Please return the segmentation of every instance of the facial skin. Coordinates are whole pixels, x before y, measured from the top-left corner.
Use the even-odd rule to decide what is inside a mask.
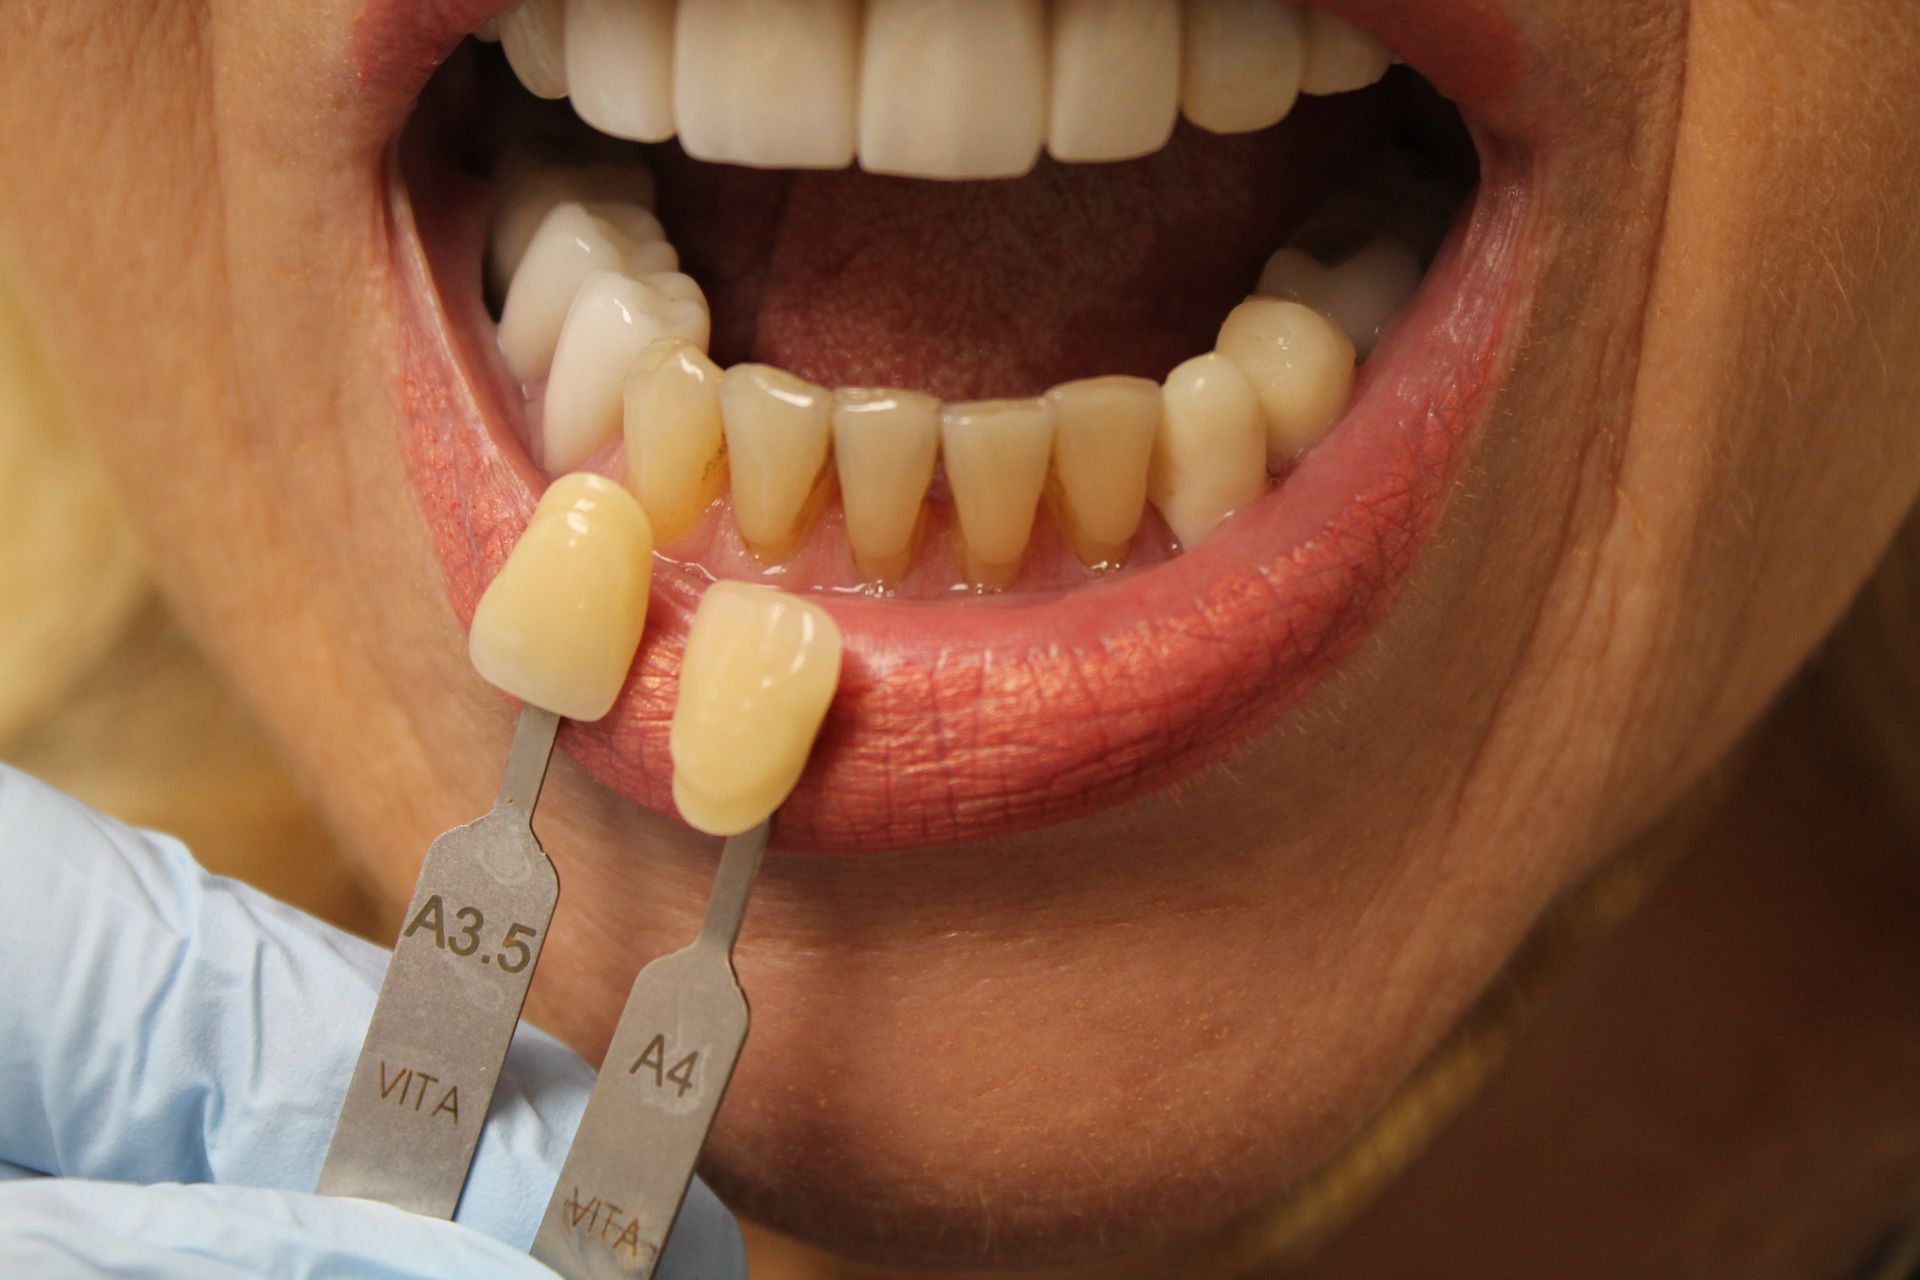
[[[882,1262],[1024,1265],[1092,1259],[1194,1238],[1286,1192],[1330,1157],[1455,1024],[1548,907],[1669,809],[1763,712],[1842,610],[1920,490],[1911,408],[1919,398],[1920,222],[1912,214],[1920,139],[1920,11],[1905,1],[1539,0],[1515,20],[1588,68],[1586,97],[1552,104],[1532,215],[1546,267],[1507,340],[1505,377],[1442,521],[1385,625],[1335,676],[1226,767],[1081,822],[977,846],[848,858],[775,853],[762,876],[740,950],[755,1028],[710,1152],[709,1177],[753,1217],[828,1249]],[[512,712],[472,676],[405,473],[380,147],[342,124],[349,3],[17,0],[0,11],[0,99],[11,127],[0,165],[0,276],[18,295],[72,411],[115,471],[172,600],[277,731],[362,867],[390,902],[402,902],[430,837],[487,807],[504,753]],[[561,757],[538,821],[565,888],[530,1006],[534,1019],[597,1056],[638,965],[692,937],[714,859],[711,844],[598,788]]]

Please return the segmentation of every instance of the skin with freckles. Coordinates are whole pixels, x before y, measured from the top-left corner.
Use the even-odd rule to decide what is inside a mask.
[[[1920,839],[1867,818],[1780,696],[1877,564],[1920,491],[1920,229],[1912,175],[1920,169],[1920,11],[1905,0],[1539,0],[1509,11],[1523,45],[1577,66],[1584,93],[1556,96],[1515,72],[1505,108],[1532,121],[1525,231],[1534,270],[1500,340],[1498,380],[1442,514],[1385,620],[1334,673],[1216,769],[1076,821],[972,845],[846,857],[776,849],[757,888],[738,960],[756,1022],[704,1169],[755,1226],[756,1275],[894,1275],[929,1266],[1092,1277],[1160,1274],[1277,1213],[1446,1039],[1552,906],[1712,781],[1699,848],[1630,925],[1569,968],[1503,1075],[1304,1275],[1649,1276],[1841,1275],[1913,1208],[1920,1179],[1920,1031],[1905,995],[1920,964],[1920,869],[1854,856]],[[430,837],[487,807],[513,714],[474,674],[407,471],[400,327],[390,300],[383,145],[353,126],[353,3],[17,0],[0,10],[0,284],[15,295],[70,413],[109,463],[178,612],[260,710],[380,894],[403,902]],[[603,1049],[634,971],[693,936],[714,862],[713,843],[602,788],[560,756],[538,822],[564,886],[529,1012],[592,1057]]]

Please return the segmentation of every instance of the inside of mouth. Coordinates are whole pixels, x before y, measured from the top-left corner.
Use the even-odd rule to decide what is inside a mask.
[[[1150,571],[1256,502],[1279,501],[1296,459],[1338,428],[1339,411],[1279,429],[1272,406],[1316,398],[1314,360],[1287,355],[1299,338],[1287,314],[1235,310],[1258,295],[1329,317],[1355,346],[1337,408],[1393,353],[1394,320],[1468,204],[1478,176],[1475,152],[1458,112],[1409,67],[1395,65],[1370,88],[1300,98],[1276,125],[1220,134],[1179,119],[1163,146],[1124,162],[1066,163],[1043,154],[1020,176],[967,181],[832,168],[766,168],[694,158],[678,137],[646,144],[615,138],[583,122],[568,99],[536,97],[496,42],[472,39],[441,68],[414,119],[404,171],[423,229],[457,222],[447,206],[466,201],[484,232],[452,259],[429,246],[444,303],[493,388],[511,436],[545,475],[588,469],[631,484],[684,487],[697,515],[666,518],[637,490],[666,535],[655,553],[673,570],[701,577],[775,582],[788,590],[853,591],[925,600],[1058,594],[1116,574]],[[680,422],[636,421],[640,403],[688,405],[688,397],[634,390],[674,339],[704,351],[716,367],[716,458],[702,468]],[[567,231],[612,221],[617,265],[639,288],[591,307],[564,264],[591,249]],[[1151,399],[1157,422],[1142,430],[1100,419]],[[887,407],[898,392],[902,411],[836,427],[845,405]],[[922,468],[896,440],[931,432],[931,468]],[[702,312],[692,314],[663,277],[690,278]],[[537,272],[559,270],[564,296],[541,299]],[[556,225],[561,203],[603,220]],[[1243,354],[1259,340],[1277,345],[1278,357]],[[633,476],[639,456],[654,460],[650,479]],[[1244,332],[1231,342],[1221,329],[1231,314]],[[653,232],[671,248],[632,248]],[[1247,430],[1265,442],[1253,464]],[[561,246],[528,251],[540,234]]]

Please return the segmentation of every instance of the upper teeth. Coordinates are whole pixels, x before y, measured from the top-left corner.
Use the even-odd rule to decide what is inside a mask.
[[[605,0],[519,0],[493,26],[520,81],[541,97],[571,96],[578,115],[603,133],[651,143],[675,135],[694,158],[768,167],[842,167],[857,159],[866,169],[915,177],[965,179],[1016,176],[1030,169],[1043,147],[1063,161],[1110,161],[1142,156],[1163,146],[1178,113],[1217,133],[1267,128],[1287,115],[1299,93],[1330,94],[1365,87],[1383,76],[1391,57],[1373,38],[1323,12],[1275,0],[884,0]]]

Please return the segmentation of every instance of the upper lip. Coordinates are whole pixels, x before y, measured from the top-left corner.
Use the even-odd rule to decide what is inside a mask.
[[[1079,816],[1180,776],[1234,750],[1333,670],[1382,617],[1439,512],[1457,461],[1495,386],[1507,347],[1507,321],[1526,292],[1528,184],[1522,147],[1485,147],[1482,191],[1397,333],[1369,365],[1350,417],[1271,497],[1174,562],[1048,600],[968,609],[838,597],[828,602],[849,643],[842,686],[805,776],[778,819],[783,844],[838,851],[882,850],[985,838]],[[502,428],[440,302],[403,187],[393,182],[396,298],[408,339],[409,462],[447,577],[450,598],[464,622],[530,513],[537,476]],[[1437,8],[1417,0],[1336,0],[1324,6],[1374,31],[1457,101],[1484,137],[1500,137],[1520,83],[1522,50],[1501,8],[1479,0]],[[578,761],[605,784],[657,810],[671,811],[666,727],[696,585],[661,574],[640,658],[614,711],[597,725],[571,725],[564,739]],[[395,137],[433,68],[461,37],[504,6],[497,0],[373,0],[362,13],[354,46],[372,112],[386,116],[385,140]]]

